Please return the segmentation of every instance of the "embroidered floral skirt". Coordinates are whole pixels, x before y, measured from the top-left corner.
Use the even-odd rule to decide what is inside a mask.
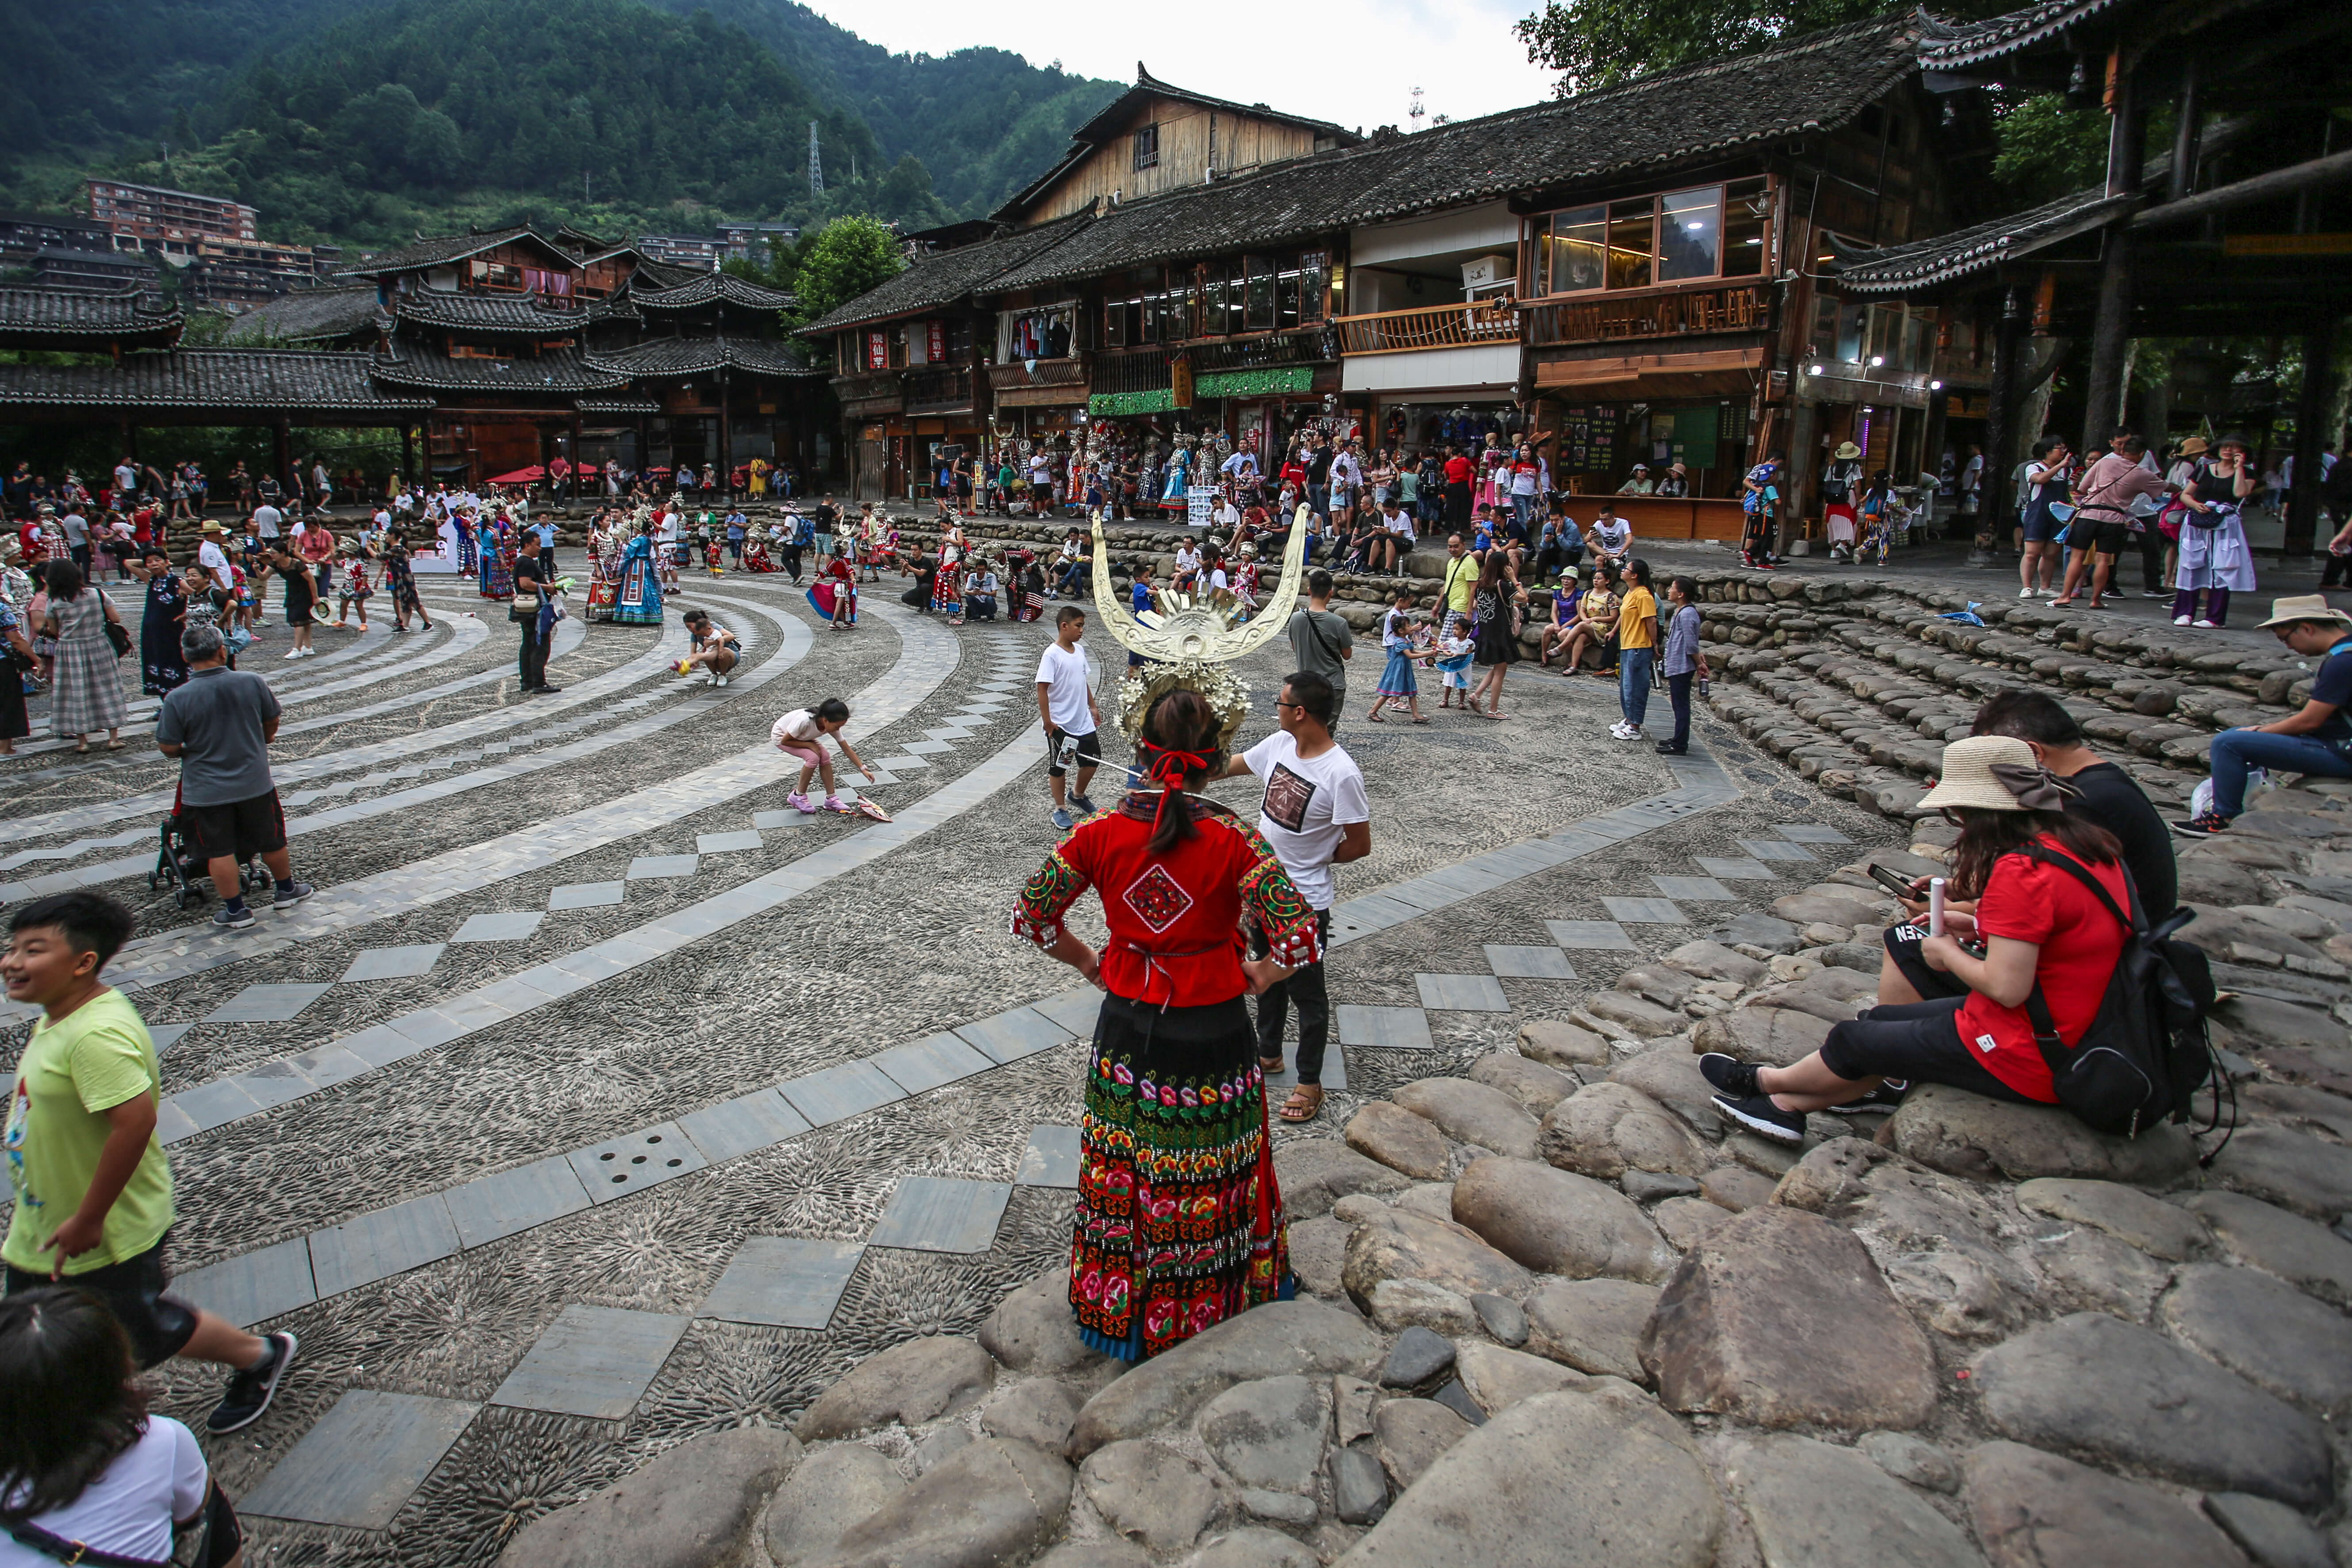
[[[1097,1350],[1130,1362],[1149,1358],[1252,1307],[1294,1293],[1251,1017],[1241,997],[1213,1005],[1160,1009],[1107,997],[1089,1064],[1070,1275],[1071,1301],[1084,1339]]]

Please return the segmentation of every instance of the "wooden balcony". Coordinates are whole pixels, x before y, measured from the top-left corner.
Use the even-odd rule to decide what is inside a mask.
[[[1520,310],[1516,301],[1475,301],[1338,318],[1336,322],[1342,353],[1350,356],[1436,349],[1517,343],[1520,329]]]
[[[1523,307],[1530,321],[1530,343],[1538,347],[1717,333],[1760,331],[1769,325],[1769,293],[1760,282],[1696,288],[1668,288],[1549,301]]]
[[[1087,357],[1082,354],[1058,359],[994,364],[988,367],[988,383],[992,391],[1001,393],[1035,387],[1084,387],[1088,382]]]
[[[1136,349],[1100,352],[1094,358],[1091,391],[1099,394],[1131,394],[1166,389],[1170,384],[1170,364],[1174,352],[1167,348],[1147,347]]]
[[[902,373],[896,370],[883,370],[832,378],[830,384],[845,413],[854,417],[900,411],[904,405]]]
[[[974,405],[974,371],[968,365],[919,367],[905,372],[906,411],[910,414],[970,411]]]

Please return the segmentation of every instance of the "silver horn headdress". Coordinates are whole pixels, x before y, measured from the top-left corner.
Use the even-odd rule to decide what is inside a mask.
[[[1249,709],[1246,686],[1224,666],[1269,642],[1286,627],[1303,579],[1310,509],[1302,503],[1294,518],[1279,583],[1262,607],[1253,611],[1226,590],[1213,594],[1155,587],[1151,610],[1132,612],[1113,589],[1108,552],[1099,509],[1092,514],[1094,596],[1097,612],[1115,638],[1146,662],[1129,675],[1119,690],[1121,731],[1133,741],[1153,704],[1169,690],[1186,687],[1201,693],[1223,720],[1220,743],[1229,743]]]

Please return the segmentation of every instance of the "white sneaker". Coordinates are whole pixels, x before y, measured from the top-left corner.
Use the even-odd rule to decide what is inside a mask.
[[[2034,590],[2029,585],[2021,587],[2017,596],[2021,599],[2032,599],[2034,595]]]
[[[2200,618],[2190,623],[2195,629],[2219,629],[2219,624],[2211,620]]]
[[[2039,591],[2042,598],[2053,600],[2059,596],[2059,592],[2055,589],[2046,587]]]
[[[2190,617],[2185,615],[2173,616],[2172,624],[2178,626],[2188,626],[2191,625]]]
[[[284,660],[290,660],[298,658],[304,653],[302,649],[297,647],[289,649],[281,656]]]

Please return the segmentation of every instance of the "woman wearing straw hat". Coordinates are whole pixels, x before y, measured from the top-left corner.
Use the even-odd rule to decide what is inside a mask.
[[[1851,562],[1858,537],[1856,509],[1864,488],[1864,473],[1861,463],[1862,448],[1849,439],[1835,449],[1832,463],[1823,475],[1821,485],[1830,559],[1834,562]]]
[[[2255,765],[2326,777],[2352,777],[2352,718],[2345,711],[2352,702],[2352,617],[2328,605],[2323,594],[2274,599],[2273,616],[2260,624],[2296,654],[2318,661],[2309,698],[2301,710],[2264,724],[2225,731],[2215,736],[2209,752],[2213,801],[2207,811],[2172,826],[2186,837],[2206,837],[2224,831],[2242,810],[2247,771]]]
[[[1746,1063],[1717,1052],[1699,1058],[1719,1110],[1743,1126],[1791,1146],[1803,1141],[1807,1112],[1883,1109],[1896,1099],[1893,1089],[1922,1082],[1943,1083],[1995,1100],[2049,1106],[2057,1100],[2026,1003],[2039,989],[2063,1041],[2071,1047],[2094,1020],[2128,933],[2064,862],[2089,875],[2119,907],[2130,909],[2134,896],[2113,835],[2064,811],[2063,782],[2040,766],[2025,742],[2010,736],[1975,736],[1945,747],[1941,781],[1919,805],[1946,811],[1961,826],[1948,889],[1955,900],[1977,900],[1973,914],[1946,909],[1943,932],[1923,940],[1919,955],[1968,987],[1962,995],[1874,1008],[1832,1028],[1821,1049],[1787,1068]]]

